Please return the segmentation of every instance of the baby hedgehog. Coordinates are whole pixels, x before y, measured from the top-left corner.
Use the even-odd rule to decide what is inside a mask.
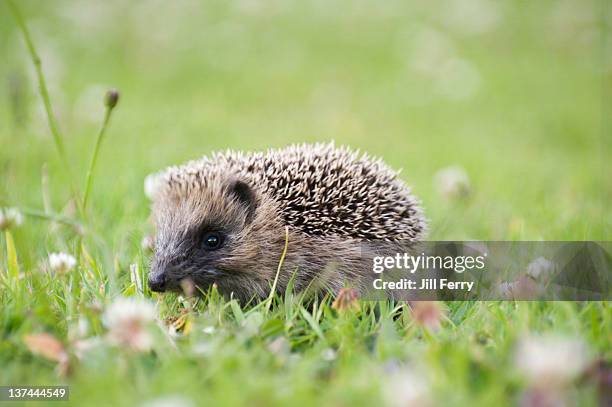
[[[214,154],[178,167],[171,167],[157,175],[156,189],[153,194],[153,216],[156,226],[155,253],[149,276],[149,286],[153,291],[180,290],[182,279],[188,279],[203,290],[215,282],[221,294],[245,301],[269,296],[286,243],[287,249],[278,277],[277,290],[283,293],[291,280],[298,291],[311,287],[318,291],[328,290],[334,293],[348,284],[364,293],[372,274],[372,255],[386,251],[394,253],[423,239],[426,225],[419,203],[411,194],[407,185],[382,161],[330,144],[305,144],[259,153],[245,153],[229,151]]]

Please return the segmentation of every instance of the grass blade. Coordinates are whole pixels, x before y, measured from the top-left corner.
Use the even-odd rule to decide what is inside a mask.
[[[7,250],[7,258],[8,274],[11,280],[18,281],[19,275],[19,267],[17,257],[17,253],[13,237],[10,231],[6,229],[5,234]]]
[[[288,246],[289,232],[288,227],[285,227],[285,242],[283,251],[280,258],[275,277],[269,296],[266,301],[266,313],[269,311],[276,289],[280,272],[287,252]]]

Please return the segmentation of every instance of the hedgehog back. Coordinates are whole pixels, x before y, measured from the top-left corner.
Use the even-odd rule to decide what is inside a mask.
[[[337,148],[332,144],[303,144],[280,149],[271,149],[264,153],[243,153],[229,150],[186,164],[191,175],[195,169],[201,179],[206,178],[206,173],[213,168],[218,171],[222,169],[244,180],[261,193],[278,202],[283,220],[290,226],[298,228],[308,235],[317,236],[343,236],[361,240],[410,241],[420,240],[425,232],[425,222],[419,203],[405,183],[398,178],[398,174],[381,161],[343,147]]]

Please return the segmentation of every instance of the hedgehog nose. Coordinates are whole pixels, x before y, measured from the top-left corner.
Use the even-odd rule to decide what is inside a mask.
[[[148,277],[148,284],[151,290],[155,292],[162,292],[166,290],[167,283],[167,279],[165,273],[150,273]]]

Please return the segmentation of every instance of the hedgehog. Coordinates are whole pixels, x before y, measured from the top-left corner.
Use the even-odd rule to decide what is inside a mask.
[[[158,172],[152,196],[152,215],[156,228],[156,233],[148,285],[154,292],[179,291],[185,279],[203,291],[214,284],[223,295],[245,301],[267,297],[275,281],[277,292],[283,292],[290,286],[297,291],[313,289],[317,292],[336,292],[349,285],[364,293],[372,274],[372,254],[384,252],[394,253],[422,240],[426,232],[426,222],[419,202],[396,172],[382,161],[346,147],[336,147],[333,143],[293,145],[285,148],[249,153],[230,151],[220,152]]]

